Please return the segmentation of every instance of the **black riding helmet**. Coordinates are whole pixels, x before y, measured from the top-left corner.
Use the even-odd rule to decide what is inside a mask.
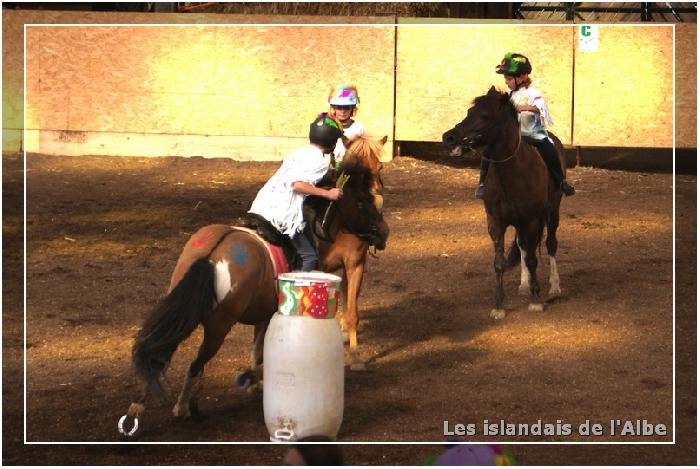
[[[518,53],[510,53],[510,52],[505,55],[500,64],[496,66],[496,73],[512,76],[519,76],[523,74],[529,74],[533,71],[531,65],[527,57]]]
[[[316,144],[328,149],[334,148],[338,139],[342,136],[342,125],[333,117],[326,113],[322,113],[310,124],[309,139],[312,144]]]

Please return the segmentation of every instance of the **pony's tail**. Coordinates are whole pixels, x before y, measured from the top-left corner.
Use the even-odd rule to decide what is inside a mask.
[[[215,301],[214,278],[214,267],[206,256],[194,262],[183,278],[169,294],[159,302],[144,323],[136,338],[132,351],[132,359],[137,376],[151,389],[159,393],[163,392],[160,379],[178,345],[190,335],[201,321],[205,314],[211,311]]]
[[[521,253],[519,248],[517,244],[516,237],[514,239],[506,257],[505,266],[506,271],[520,265],[521,257]]]

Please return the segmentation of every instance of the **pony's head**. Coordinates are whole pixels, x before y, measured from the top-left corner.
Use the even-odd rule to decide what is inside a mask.
[[[517,114],[508,94],[497,90],[493,85],[487,93],[474,99],[473,104],[469,109],[465,118],[453,128],[443,133],[443,145],[449,150],[451,156],[462,156],[464,149],[470,150],[487,145],[497,140],[502,135],[500,130],[504,123],[511,121],[517,124]]]
[[[373,196],[375,206],[381,213],[383,206],[383,198],[382,194],[383,184],[380,176],[380,172],[383,166],[380,159],[382,153],[383,147],[387,140],[387,135],[377,141],[363,136],[360,136],[350,141],[344,138],[343,141],[346,147],[346,152],[343,159],[344,163],[355,165],[359,165],[368,169],[370,174],[370,190]]]
[[[372,190],[374,179],[370,170],[362,164],[344,161],[339,170],[339,174],[345,174],[348,178],[343,190],[343,196],[334,203],[335,215],[340,217],[340,222],[343,227],[360,238],[367,240],[369,244],[381,250],[385,248],[389,232],[388,224],[384,221],[381,211],[375,206],[375,195]]]

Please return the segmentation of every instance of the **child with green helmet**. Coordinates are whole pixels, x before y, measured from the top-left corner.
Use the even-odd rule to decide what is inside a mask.
[[[331,89],[328,99],[331,111],[342,124],[345,137],[350,141],[357,137],[365,134],[364,126],[353,118],[357,112],[357,107],[360,101],[356,86],[351,84],[342,84],[335,88]],[[337,161],[341,161],[345,153],[345,146],[340,138],[335,145],[334,154]]]
[[[532,86],[529,76],[532,71],[532,67],[527,57],[517,53],[507,53],[496,68],[496,73],[504,75],[505,82],[510,90],[510,99],[518,113],[521,135],[538,150],[556,184],[563,192],[567,196],[575,194],[575,189],[564,179],[562,167],[556,150],[547,132],[545,126],[553,124],[547,104],[539,90]],[[488,170],[488,161],[482,160],[480,177],[475,196],[478,200],[483,198],[485,178]]]
[[[310,125],[309,136],[310,144],[293,152],[287,156],[280,167],[258,192],[249,211],[263,217],[282,233],[290,237],[303,261],[302,271],[310,271],[318,268],[319,258],[310,229],[304,222],[302,207],[306,195],[313,195],[335,200],[342,198],[342,189],[336,188],[326,189],[315,186],[329,170],[332,151],[342,134],[342,125],[331,115],[322,112]]]

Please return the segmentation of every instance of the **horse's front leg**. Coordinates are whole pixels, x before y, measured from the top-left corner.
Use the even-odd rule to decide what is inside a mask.
[[[347,309],[347,294],[348,286],[347,275],[344,267],[342,270],[341,293],[341,303],[342,307],[338,307],[336,315],[340,325],[342,339],[344,344],[349,344],[349,336],[348,329],[345,318],[344,310]]]
[[[358,307],[358,298],[360,291],[363,278],[364,266],[364,261],[360,262],[352,262],[345,265],[346,282],[345,305],[343,317],[343,321],[347,329],[349,341],[349,350],[351,362],[350,369],[354,371],[359,371],[366,370],[366,365],[360,358],[358,349],[357,332],[359,322]]]
[[[505,311],[503,307],[504,300],[503,275],[505,268],[504,243],[505,227],[495,221],[493,217],[488,216],[487,219],[489,235],[491,236],[494,247],[494,266],[496,278],[495,308],[490,312],[490,317],[496,320],[504,319],[505,315]]]

